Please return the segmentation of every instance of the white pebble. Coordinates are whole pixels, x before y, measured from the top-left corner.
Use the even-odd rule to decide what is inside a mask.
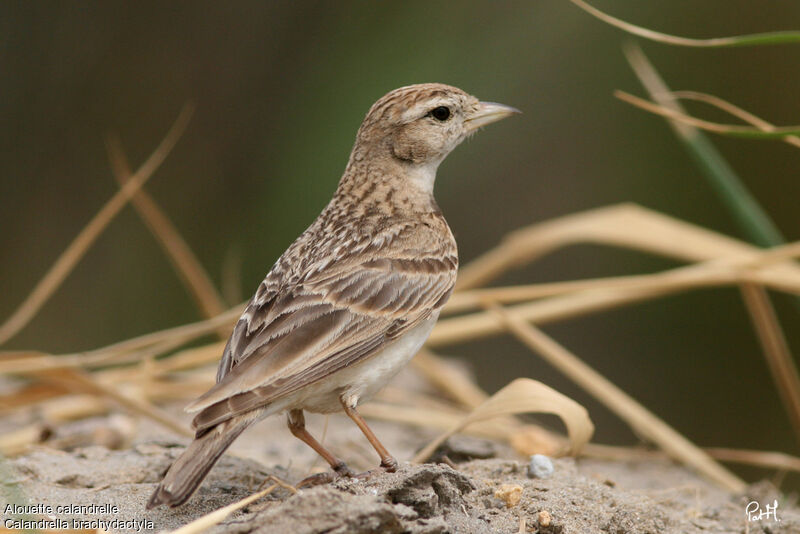
[[[553,474],[554,470],[553,464],[550,458],[544,455],[537,454],[530,456],[530,462],[528,468],[528,478],[548,478]]]

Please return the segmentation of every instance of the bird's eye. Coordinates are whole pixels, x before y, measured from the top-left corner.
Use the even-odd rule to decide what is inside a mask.
[[[429,112],[429,116],[430,115],[439,121],[446,121],[450,117],[451,113],[449,108],[445,106],[440,106],[435,108]]]

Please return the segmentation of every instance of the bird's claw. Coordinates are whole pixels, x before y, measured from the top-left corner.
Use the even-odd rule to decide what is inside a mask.
[[[379,474],[396,472],[398,467],[398,462],[392,457],[382,461],[379,468],[359,473],[353,473],[347,465],[342,463],[333,469],[333,471],[328,471],[308,476],[296,485],[297,488],[311,487],[330,483],[342,478],[352,478],[358,480],[364,480]]]
[[[361,480],[369,478],[376,475],[387,473],[392,473],[397,471],[398,467],[398,463],[395,459],[390,457],[390,458],[383,460],[382,461],[379,468],[366,471],[355,475],[352,477]]]
[[[343,477],[351,478],[356,476],[346,464],[342,462],[332,469],[334,471],[328,471],[311,475],[305,478],[297,484],[297,488],[310,487],[330,483]]]
[[[397,471],[399,465],[397,461],[394,457],[389,456],[389,457],[382,459],[380,466],[384,471],[392,473]]]

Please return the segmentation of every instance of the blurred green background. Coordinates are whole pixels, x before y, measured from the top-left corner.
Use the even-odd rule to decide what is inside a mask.
[[[626,35],[597,21],[564,0],[508,2],[114,2],[2,2],[0,14],[0,319],[10,315],[73,237],[117,188],[105,156],[104,135],[118,133],[135,168],[153,150],[187,99],[197,102],[197,112],[181,142],[147,186],[221,286],[224,270],[237,273],[242,298],[249,296],[277,257],[326,204],[343,170],[356,130],[369,106],[387,91],[406,84],[434,81],[456,85],[479,97],[516,106],[525,114],[492,126],[454,152],[438,171],[437,198],[457,237],[463,264],[495,244],[504,234],[523,225],[598,206],[630,201],[739,237],[732,219],[663,121],[613,99],[614,88],[643,94],[620,51]],[[798,451],[737,290],[714,289],[663,299],[548,326],[547,331],[700,445]],[[133,210],[126,208],[31,324],[3,348],[30,348],[60,352],[87,349],[200,318],[158,246]],[[778,124],[800,124],[800,45],[711,50],[676,48],[643,41],[645,51],[671,87],[713,93]],[[652,29],[695,38],[800,28],[800,4],[794,0],[625,0],[595,0],[596,7]],[[715,138],[716,144],[790,241],[798,238],[799,152],[784,144]],[[512,339],[498,338],[447,349],[446,353],[468,357],[485,387],[493,390],[522,374],[543,380],[589,406],[601,443],[634,443],[628,428]],[[631,252],[584,246],[567,249],[497,282],[518,283],[656,271],[676,264]],[[799,312],[784,299],[776,301],[791,345],[800,349]],[[703,107],[688,106],[713,120],[724,117]]]

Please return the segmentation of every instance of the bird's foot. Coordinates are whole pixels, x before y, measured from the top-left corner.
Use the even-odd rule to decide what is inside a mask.
[[[394,457],[388,456],[382,460],[380,466],[384,471],[392,473],[397,471],[399,465],[397,461]]]
[[[311,487],[330,483],[343,477],[351,478],[352,477],[357,477],[343,461],[333,468],[333,471],[328,471],[311,475],[302,480],[297,484],[297,488]]]
[[[360,473],[352,477],[361,480],[369,478],[376,475],[396,472],[398,468],[398,462],[393,457],[389,457],[383,460],[382,460],[379,468]]]
[[[296,485],[297,488],[311,487],[330,483],[344,477],[359,480],[364,480],[380,474],[397,472],[398,467],[398,463],[394,458],[390,457],[382,460],[379,468],[359,473],[353,473],[347,465],[343,463],[336,466],[333,470],[308,476]]]

